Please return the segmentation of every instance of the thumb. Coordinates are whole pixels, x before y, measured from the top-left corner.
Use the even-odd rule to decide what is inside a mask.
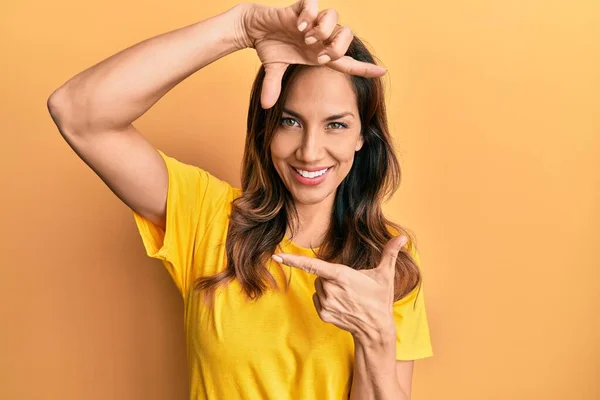
[[[265,75],[262,86],[261,95],[261,105],[263,109],[270,109],[277,101],[281,92],[281,82],[284,74],[288,66],[286,63],[269,63],[264,65],[265,71]]]
[[[386,269],[390,269],[394,272],[398,254],[402,248],[408,241],[408,237],[403,235],[399,235],[391,239],[384,247],[382,254],[382,258],[380,262],[379,268]]]

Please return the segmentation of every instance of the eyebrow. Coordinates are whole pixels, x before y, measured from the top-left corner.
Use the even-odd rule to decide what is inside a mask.
[[[326,122],[335,120],[340,119],[346,116],[350,116],[355,117],[353,113],[351,112],[342,112],[344,113],[336,114],[332,115],[326,118],[325,118],[323,122]],[[283,112],[284,112],[293,116],[301,120],[305,120],[304,119],[299,113],[293,111],[286,108],[283,108]]]

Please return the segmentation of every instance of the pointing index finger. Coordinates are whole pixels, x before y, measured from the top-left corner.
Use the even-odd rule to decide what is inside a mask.
[[[340,265],[327,262],[319,259],[291,254],[282,253],[278,253],[271,256],[274,260],[280,263],[303,270],[306,272],[316,275],[329,280],[337,280],[340,270]]]

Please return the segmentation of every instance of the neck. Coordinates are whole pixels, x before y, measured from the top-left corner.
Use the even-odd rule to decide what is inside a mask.
[[[322,241],[330,225],[335,197],[335,193],[316,204],[307,204],[295,203],[298,216],[298,225],[295,232],[291,232],[289,226],[286,232],[286,236],[290,238],[296,243],[304,247],[320,247]]]

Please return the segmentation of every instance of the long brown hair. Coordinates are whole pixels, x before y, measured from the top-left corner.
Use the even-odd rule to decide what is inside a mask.
[[[212,297],[218,287],[237,278],[245,294],[252,299],[260,297],[268,287],[278,287],[266,264],[284,237],[288,224],[293,233],[298,219],[293,199],[273,165],[270,150],[271,141],[280,122],[283,107],[293,79],[306,66],[295,64],[288,67],[282,80],[282,90],[277,102],[272,108],[265,110],[259,105],[265,70],[261,65],[252,88],[247,123],[247,133],[242,168],[242,194],[232,202],[226,245],[227,267],[216,275],[196,279],[194,290],[205,290],[208,297]],[[322,260],[343,264],[355,269],[368,269],[377,266],[380,261],[384,245],[394,236],[401,233],[409,237],[409,246],[416,246],[412,233],[384,217],[381,206],[398,188],[401,178],[400,168],[388,129],[383,87],[381,78],[350,77],[357,99],[362,128],[363,146],[356,154],[351,170],[337,189],[331,221],[322,246],[314,253]],[[396,266],[394,299],[399,300],[421,284],[421,275],[415,261],[404,248],[398,256]],[[374,59],[361,40],[355,37],[345,54],[359,61],[375,63]]]

